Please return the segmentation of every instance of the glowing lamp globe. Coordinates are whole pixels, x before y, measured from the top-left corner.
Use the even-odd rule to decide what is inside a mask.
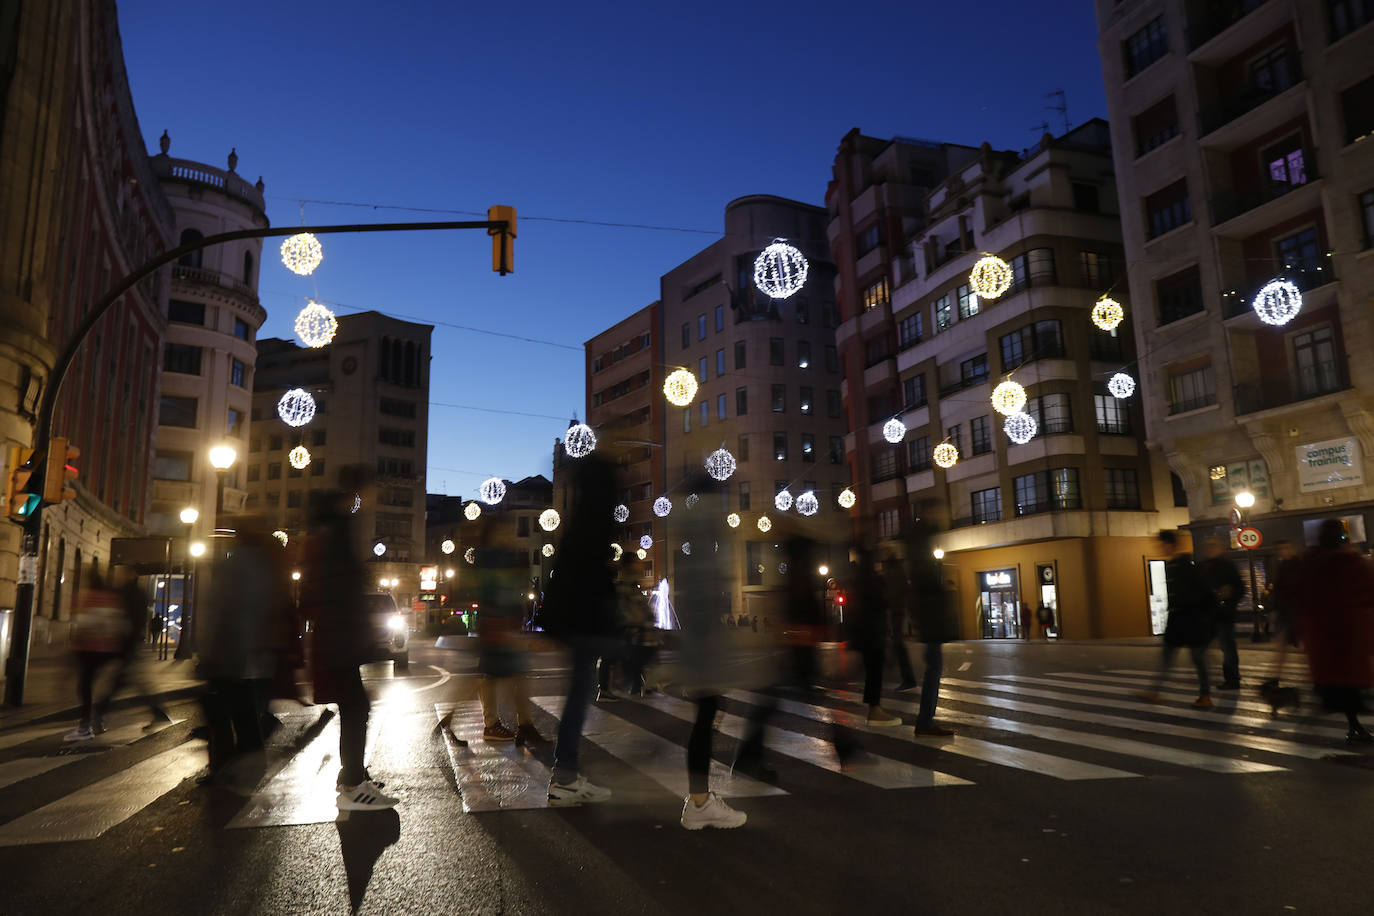
[[[282,262],[288,269],[300,276],[308,276],[322,263],[322,248],[318,239],[311,233],[299,233],[284,239],[280,249]]]
[[[665,380],[663,389],[665,396],[670,403],[679,407],[685,407],[691,404],[698,390],[698,384],[695,375],[686,369],[678,369],[670,373]]]
[[[959,459],[959,454],[957,449],[953,444],[946,442],[942,442],[933,449],[932,454],[932,460],[935,464],[943,469],[947,469],[953,467]]]
[[[610,544],[612,552],[612,560],[616,562],[620,561],[624,552],[623,548],[617,543]]]
[[[1020,412],[1025,407],[1027,400],[1027,395],[1024,387],[1015,381],[1007,380],[999,384],[992,392],[991,399],[992,406],[997,412],[1007,416]]]
[[[1115,398],[1122,399],[1130,398],[1136,387],[1134,379],[1128,374],[1123,372],[1118,372],[1112,376],[1107,385],[1108,390]]]
[[[639,541],[640,547],[641,548],[646,551],[651,548],[653,544],[653,540],[651,536],[646,534],[641,537]]]
[[[647,551],[641,547],[636,550],[636,555],[639,560],[645,560],[647,557]]]
[[[652,510],[657,517],[665,517],[671,512],[672,504],[666,497],[662,496],[655,500],[652,506]]]
[[[296,317],[294,324],[295,333],[304,345],[310,348],[321,348],[330,343],[337,332],[338,322],[333,312],[324,306],[311,300],[307,300],[307,304]]]
[[[301,427],[312,421],[316,411],[316,404],[312,395],[303,389],[297,388],[287,391],[279,400],[277,408],[280,418],[288,425],[292,427]]]
[[[475,520],[481,516],[482,512],[481,506],[477,502],[473,501],[468,503],[464,510],[465,517],[469,520]]]
[[[1238,507],[1244,509],[1248,509],[1254,506],[1256,500],[1252,492],[1247,490],[1236,493],[1234,500]]]
[[[564,446],[565,451],[570,457],[577,458],[585,457],[593,451],[597,442],[597,438],[591,427],[586,424],[580,423],[570,427],[565,435]]]
[[[759,531],[765,533],[771,530],[772,526],[771,520],[765,515],[760,516],[756,524]]]
[[[204,555],[206,551],[206,545],[200,541],[190,544],[189,551],[192,557],[200,557]],[[299,578],[299,573],[293,574],[293,578]]]
[[[790,509],[793,504],[793,498],[789,491],[785,489],[776,494],[774,500],[774,504],[777,509],[784,512]]]
[[[311,456],[309,451],[303,446],[297,446],[288,453],[288,460],[292,467],[298,470],[304,469],[311,464]]]
[[[1266,284],[1255,297],[1252,307],[1257,316],[1265,323],[1274,326],[1280,326],[1288,323],[1300,312],[1302,305],[1302,296],[1297,286],[1289,281],[1276,279]]]
[[[699,496],[694,493],[688,495],[684,501],[686,508],[691,509],[699,502]]]
[[[788,244],[782,239],[775,239],[756,259],[754,265],[754,281],[758,289],[772,299],[785,299],[791,297],[804,286],[809,270],[806,259],[798,249]]]
[[[546,544],[541,548],[541,552],[544,557],[552,557],[556,551],[552,544]]]
[[[465,549],[464,560],[469,564],[475,564],[476,555],[475,548],[469,548]]]
[[[719,481],[725,481],[736,471],[736,459],[728,450],[721,448],[711,453],[704,462],[705,469],[711,477]]]
[[[884,439],[891,444],[896,444],[901,442],[907,433],[907,428],[901,419],[897,418],[891,418],[884,424],[882,432]]]
[[[855,494],[850,488],[846,487],[840,493],[837,498],[837,502],[841,508],[850,509],[855,506],[857,499]]]
[[[188,525],[192,525],[199,519],[199,511],[193,507],[188,507],[181,510],[179,516],[182,523]]]
[[[1105,331],[1112,331],[1119,325],[1124,318],[1124,310],[1120,303],[1104,295],[1094,306],[1091,313],[1091,320],[1099,328]]]
[[[447,555],[451,555],[455,551],[456,547],[455,542],[450,539],[445,539],[440,546],[442,552]]]
[[[561,519],[558,512],[552,508],[543,511],[539,516],[538,521],[541,528],[546,531],[551,532],[557,529],[560,523]]]
[[[374,544],[373,549],[374,556],[380,557],[385,554],[386,550],[385,544],[379,541]]]
[[[208,455],[211,466],[220,471],[226,471],[233,465],[237,457],[237,452],[231,445],[223,444],[210,448]]]
[[[506,486],[500,478],[492,477],[483,482],[478,493],[482,501],[490,505],[495,505],[501,502],[506,494]]]
[[[983,299],[996,299],[1006,292],[1012,281],[1012,271],[1010,265],[999,257],[988,255],[976,262],[969,276],[969,282],[973,292]]]
[[[730,528],[737,528],[741,521],[739,514],[733,512],[727,515],[726,521]]]
[[[1018,445],[1027,443],[1034,437],[1038,430],[1038,422],[1027,413],[1019,412],[1008,417],[1004,423],[1004,431],[1010,440]]]
[[[798,496],[795,501],[795,505],[796,511],[802,515],[807,517],[815,515],[819,508],[819,501],[813,490],[807,490]]]
[[[616,506],[613,512],[614,520],[618,523],[623,523],[627,521],[629,516],[629,510],[627,506],[622,504]]]

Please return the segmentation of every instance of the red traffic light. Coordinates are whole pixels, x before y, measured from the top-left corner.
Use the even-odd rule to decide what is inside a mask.
[[[837,603],[841,605],[845,604],[846,600],[846,596],[843,594],[839,594],[836,599]]]

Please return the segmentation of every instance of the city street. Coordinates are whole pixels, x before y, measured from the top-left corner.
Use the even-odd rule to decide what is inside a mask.
[[[338,727],[321,707],[284,708],[266,760],[245,761],[236,789],[199,787],[205,745],[190,734],[200,717],[194,701],[172,703],[173,724],[145,735],[146,712],[135,704],[111,713],[108,732],[86,745],[61,742],[69,720],[41,720],[0,730],[0,846],[5,847],[0,903],[3,913],[60,912],[349,913],[832,913],[865,910],[943,913],[1356,913],[1368,908],[1363,884],[1332,877],[1362,874],[1372,846],[1360,811],[1374,800],[1374,752],[1346,747],[1342,721],[1307,710],[1272,720],[1252,686],[1273,672],[1276,653],[1268,646],[1242,650],[1242,694],[1218,694],[1214,710],[1193,710],[1190,671],[1180,664],[1156,707],[1136,699],[1158,657],[1149,640],[1118,643],[955,643],[947,647],[941,719],[958,731],[955,739],[912,738],[918,693],[888,694],[883,705],[904,718],[903,728],[864,728],[855,660],[832,656],[833,689],[786,697],[766,758],[780,773],[776,787],[726,775],[740,720],[758,696],[732,693],[718,724],[716,788],[750,818],[741,830],[690,833],[679,827],[690,706],[671,695],[598,704],[586,722],[582,771],[616,793],[601,807],[544,810],[551,750],[484,745],[470,654],[421,646],[416,640],[408,673],[380,664],[363,669],[374,700],[368,767],[402,800],[395,812],[337,815],[334,799]],[[539,729],[552,738],[564,683],[557,653],[532,656]],[[870,754],[864,763],[841,772],[823,738],[830,717],[855,726]],[[439,715],[450,710],[466,749],[435,732]]]

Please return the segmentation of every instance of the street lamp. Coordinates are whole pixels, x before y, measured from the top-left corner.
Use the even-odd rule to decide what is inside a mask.
[[[1251,634],[1257,638],[1260,628],[1260,623],[1258,618],[1259,606],[1258,597],[1256,593],[1256,585],[1253,549],[1245,548],[1249,577],[1248,584],[1252,607],[1255,617]],[[1254,506],[1256,500],[1254,494],[1246,489],[1235,494],[1234,500],[1237,510],[1239,524],[1244,527],[1247,523],[1248,510]]]
[[[829,567],[823,564],[819,566],[817,571],[819,575],[823,577],[828,575],[829,571]]]
[[[223,510],[223,496],[225,483],[228,472],[237,459],[237,452],[233,447],[227,444],[221,444],[209,449],[209,459],[217,474],[217,490],[215,520],[215,527],[219,528],[219,520]]]
[[[945,551],[940,548],[936,548],[932,551],[933,557],[937,560],[942,560],[945,555]]]
[[[174,657],[178,659],[184,659],[190,656],[193,644],[191,630],[194,614],[194,595],[192,591],[192,581],[191,542],[193,527],[199,518],[199,510],[193,507],[185,507],[179,513],[180,520],[186,527],[187,554],[183,572],[183,593],[182,597],[183,623]]]
[[[1235,502],[1238,507],[1243,510],[1253,507],[1255,503],[1255,495],[1246,489],[1237,493],[1235,497]]]

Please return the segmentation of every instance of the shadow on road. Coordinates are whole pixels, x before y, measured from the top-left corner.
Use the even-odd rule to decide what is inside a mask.
[[[400,822],[398,813],[393,809],[379,812],[342,812],[336,822],[348,885],[352,912],[358,912],[373,874],[375,865],[385,849],[399,840]]]

